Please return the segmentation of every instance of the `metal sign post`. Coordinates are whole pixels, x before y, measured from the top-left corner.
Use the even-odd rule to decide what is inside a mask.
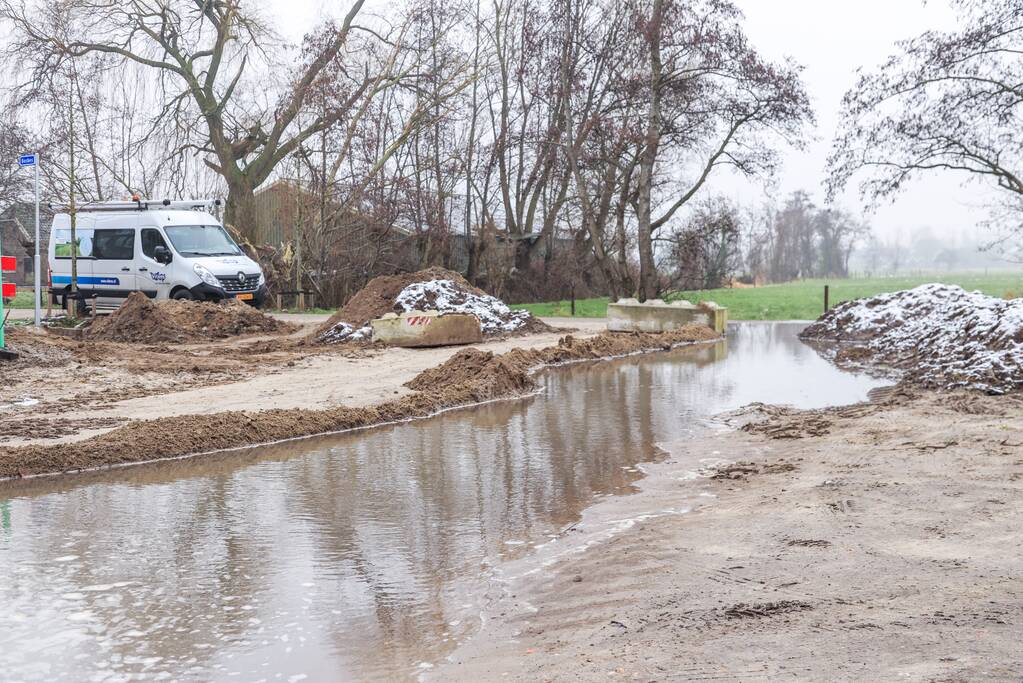
[[[19,166],[34,166],[35,194],[35,219],[34,242],[35,246],[34,255],[34,323],[36,327],[41,327],[41,296],[40,249],[39,182],[39,154],[24,154],[19,157]]]

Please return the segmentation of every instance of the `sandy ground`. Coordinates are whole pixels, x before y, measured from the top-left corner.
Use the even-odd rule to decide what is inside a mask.
[[[292,336],[251,336],[194,345],[148,346],[57,340],[53,362],[35,362],[7,373],[8,386],[0,416],[0,447],[68,442],[98,435],[134,420],[216,413],[233,410],[257,411],[282,408],[324,409],[341,405],[356,407],[372,405],[410,393],[403,385],[424,370],[439,365],[459,351],[461,347],[426,349],[363,349],[350,347],[296,346],[297,340],[327,319],[327,315],[279,314],[280,318],[304,326]],[[587,337],[602,331],[606,323],[603,319],[551,319],[547,322],[560,328],[557,332],[494,340],[477,346],[500,354],[513,348],[533,349],[551,346],[572,328],[577,337]]]
[[[731,420],[767,420],[754,434],[730,428],[702,435],[654,471],[641,493],[600,504],[558,542],[570,548],[541,570],[522,571],[488,612],[481,632],[430,673],[431,680],[594,681],[598,680],[1019,681],[1023,676],[1018,640],[1023,620],[1023,398],[913,392],[854,407],[801,413],[761,406]],[[733,462],[690,474],[701,456],[717,453]],[[627,517],[635,523],[617,525],[618,533],[606,533],[610,523]]]

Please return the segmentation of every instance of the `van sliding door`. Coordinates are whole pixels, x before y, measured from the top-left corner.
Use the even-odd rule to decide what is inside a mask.
[[[99,300],[100,305],[117,305],[131,293],[137,289],[135,260],[137,231],[134,227],[104,228],[97,227],[94,232],[93,241],[93,274],[94,288]]]

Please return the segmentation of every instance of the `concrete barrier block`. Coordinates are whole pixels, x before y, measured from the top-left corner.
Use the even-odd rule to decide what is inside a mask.
[[[691,324],[704,325],[723,335],[727,322],[727,309],[712,302],[706,302],[696,305],[686,301],[678,301],[668,304],[659,299],[640,303],[633,299],[623,299],[608,305],[608,329],[612,331],[635,332],[666,332]]]
[[[411,347],[427,347],[478,343],[482,341],[482,334],[479,320],[472,314],[441,314],[437,311],[410,311],[399,315],[391,313],[370,322],[373,332],[373,339],[392,346]]]

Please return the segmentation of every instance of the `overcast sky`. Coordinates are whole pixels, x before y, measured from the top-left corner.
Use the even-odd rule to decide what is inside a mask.
[[[841,97],[854,82],[857,67],[874,68],[894,51],[894,43],[929,29],[951,28],[955,18],[945,0],[874,0],[734,0],[746,13],[745,28],[754,45],[768,58],[792,57],[805,67],[804,79],[818,117],[817,130],[809,132],[813,139],[805,152],[787,151],[774,194],[784,195],[802,188],[823,203],[822,181],[824,177],[825,163],[837,125]],[[937,235],[950,240],[973,231],[986,214],[981,206],[978,185],[963,187],[959,176],[935,175],[909,186],[891,205],[881,206],[869,219],[883,238],[928,227]],[[267,11],[280,21],[279,26],[288,38],[296,40],[325,13],[340,17],[350,6],[346,0],[269,0]],[[764,197],[764,190],[726,176],[716,179],[714,188],[745,204],[757,203]],[[853,188],[839,201],[843,207],[857,211],[865,209]],[[369,0],[366,8],[379,10],[386,7],[386,0]]]
[[[841,97],[855,81],[855,72],[858,67],[875,68],[895,51],[894,42],[918,35],[927,29],[946,29],[954,27],[956,19],[945,0],[932,0],[925,5],[921,0],[859,0],[855,3],[830,0],[735,0],[746,14],[746,31],[755,45],[768,57],[791,56],[805,67],[804,79],[818,117],[816,136],[806,153],[787,153],[780,181],[780,191],[787,192],[803,187],[823,200],[821,185],[825,171],[825,164],[838,123]],[[937,235],[949,238],[974,230],[977,223],[986,216],[978,198],[979,187],[975,183],[963,188],[961,176],[933,175],[912,185],[890,205],[879,206],[871,221],[881,235],[893,235],[901,229],[907,233],[924,226],[932,228]],[[864,209],[856,191],[852,188],[840,201],[845,207],[856,210]]]

